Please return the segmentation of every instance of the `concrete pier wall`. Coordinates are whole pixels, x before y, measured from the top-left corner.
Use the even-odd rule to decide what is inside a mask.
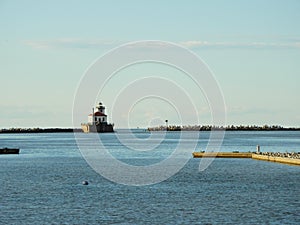
[[[281,157],[275,156],[265,155],[261,154],[257,154],[249,152],[202,152],[194,152],[193,155],[194,158],[252,158],[252,159],[268,161],[273,162],[282,163],[294,165],[299,165],[300,167],[300,159],[298,158]]]
[[[216,152],[194,152],[193,154],[194,158],[203,158],[201,157],[210,158],[215,158],[213,157],[220,158],[250,158],[252,157],[252,153],[250,152]]]
[[[300,165],[300,159],[289,158],[285,157],[275,157],[266,155],[252,154],[252,159],[261,160],[269,161],[274,162],[283,163],[287,164]]]

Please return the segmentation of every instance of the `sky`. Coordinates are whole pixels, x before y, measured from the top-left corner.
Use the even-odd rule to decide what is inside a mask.
[[[300,31],[299,27],[300,15],[300,0],[268,0],[188,1],[91,1],[68,1],[0,0],[0,124],[0,128],[21,127],[80,127],[80,124],[73,124],[73,106],[80,82],[96,60],[118,46],[131,42],[149,40],[157,40],[174,43],[192,52],[204,62],[210,70],[223,94],[226,111],[226,124],[262,125],[266,124],[300,128],[299,86],[300,82]],[[204,93],[198,90],[185,74],[172,67],[155,63],[146,63],[131,66],[119,71],[103,89],[100,96],[93,96],[92,102],[102,101],[107,107],[108,118],[117,128],[132,127],[145,127],[163,124],[166,118],[170,124],[178,125],[213,124],[210,105]],[[176,93],[175,96],[188,96],[193,103],[193,107],[179,112],[178,108],[182,107],[186,101],[178,97],[176,104],[166,97],[168,93]],[[147,86],[147,78],[152,77],[153,92],[163,90],[160,96],[143,96],[143,85]],[[131,102],[127,88],[134,91],[139,98],[138,102]],[[93,106],[83,112],[85,121]],[[122,103],[132,106],[129,110],[122,108]],[[160,84],[155,85],[154,79],[161,84],[167,82],[164,89]],[[108,76],[100,71],[98,76]],[[95,86],[100,88],[101,84],[91,84]],[[177,94],[184,89],[183,94]]]

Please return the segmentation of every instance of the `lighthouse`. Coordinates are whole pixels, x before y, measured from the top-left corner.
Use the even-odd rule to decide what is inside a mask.
[[[93,108],[93,113],[88,115],[88,123],[92,125],[94,124],[101,123],[107,123],[107,115],[105,113],[105,107],[100,101],[96,107],[96,111],[95,112]]]
[[[105,106],[101,103],[103,102],[99,102],[96,106],[96,110],[95,111],[93,107],[93,111],[92,113],[88,115],[88,123],[84,124],[81,124],[82,128],[83,131],[87,133],[90,132],[114,132],[112,124],[108,124],[107,117],[107,116],[105,113]]]

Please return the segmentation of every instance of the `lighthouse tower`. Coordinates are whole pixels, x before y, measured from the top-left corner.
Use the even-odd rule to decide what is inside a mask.
[[[114,132],[113,127],[115,125],[111,124],[108,124],[107,120],[107,116],[105,113],[105,107],[100,101],[96,106],[96,110],[94,110],[94,107],[92,114],[89,114],[88,117],[88,123],[85,123],[81,124],[82,130],[87,133],[92,132],[100,132],[98,133],[107,132]]]
[[[105,107],[100,101],[96,107],[96,109],[95,113],[93,108],[93,113],[88,115],[88,123],[92,125],[94,124],[107,123],[107,115],[105,113]]]
[[[102,113],[105,114],[105,107],[100,101],[96,107],[97,111]]]

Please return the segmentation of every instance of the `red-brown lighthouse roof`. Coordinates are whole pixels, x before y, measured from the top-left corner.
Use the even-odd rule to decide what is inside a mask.
[[[95,116],[107,116],[103,113],[99,112],[95,112],[94,115]],[[89,114],[89,116],[92,116],[94,114]]]

